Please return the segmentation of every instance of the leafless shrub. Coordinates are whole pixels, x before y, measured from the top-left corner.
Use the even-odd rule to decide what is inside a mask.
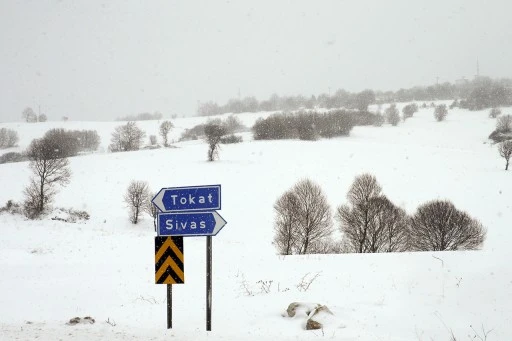
[[[315,274],[312,274],[308,272],[304,275],[296,286],[299,291],[304,292],[308,291],[313,282],[320,276],[320,272],[316,272]]]
[[[498,117],[498,118],[496,122],[496,130],[499,132],[505,133],[510,132],[512,131],[512,115],[505,115]]]
[[[512,140],[508,140],[499,144],[498,148],[500,155],[500,156],[504,158],[506,162],[505,170],[508,170],[509,164],[510,159],[512,154]]]
[[[133,224],[137,224],[138,222],[141,211],[145,209],[148,205],[147,201],[150,196],[150,194],[147,182],[143,181],[132,181],[128,187],[123,200],[127,203],[130,211],[130,220]]]
[[[272,280],[260,280],[256,282],[256,283],[260,285],[260,289],[261,293],[270,293],[273,282]]]
[[[114,320],[110,320],[110,318],[107,318],[107,320],[105,322],[113,327],[117,326],[116,325],[116,322]]]
[[[483,244],[486,234],[484,227],[477,220],[473,219],[466,213],[457,209],[450,201],[434,200],[421,205],[411,219],[411,224],[409,234],[410,238],[409,242],[412,249],[420,251],[468,250],[478,249]]]
[[[5,205],[4,207],[0,207],[0,213],[6,212],[12,214],[23,214],[23,210],[22,206],[18,203],[13,201],[14,200],[8,200]]]

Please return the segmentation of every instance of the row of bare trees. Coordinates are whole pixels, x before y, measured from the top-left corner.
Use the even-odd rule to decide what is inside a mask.
[[[274,208],[276,214],[274,244],[280,254],[288,255],[293,254],[347,252],[365,253],[419,251],[470,250],[479,248],[483,243],[486,233],[482,225],[466,213],[457,209],[451,202],[444,200],[434,200],[421,205],[413,216],[408,216],[404,210],[393,203],[382,193],[382,189],[373,175],[363,173],[355,179],[347,194],[348,203],[340,205],[336,210],[335,217],[342,235],[341,242],[334,242],[331,209],[319,185],[307,179],[299,182],[276,201]]]

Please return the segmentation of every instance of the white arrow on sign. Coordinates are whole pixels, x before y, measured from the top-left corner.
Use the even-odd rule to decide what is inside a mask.
[[[213,213],[213,214],[215,221],[215,227],[212,234],[215,235],[225,226],[227,222],[223,219],[223,217],[219,215],[215,210]]]
[[[162,212],[164,212],[166,211],[164,206],[163,203],[163,197],[165,193],[165,190],[161,189],[157,194],[152,200],[153,204]]]

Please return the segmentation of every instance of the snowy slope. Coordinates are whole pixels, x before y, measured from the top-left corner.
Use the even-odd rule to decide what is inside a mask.
[[[46,219],[33,221],[5,214],[0,215],[0,339],[85,340],[165,339],[188,340],[303,340],[322,338],[339,340],[449,340],[452,330],[458,341],[491,330],[487,340],[512,340],[512,270],[510,266],[512,234],[512,173],[503,171],[504,164],[486,138],[495,126],[486,113],[451,110],[446,122],[435,123],[431,109],[421,109],[414,117],[396,127],[356,127],[348,137],[316,141],[247,141],[240,144],[222,146],[219,162],[206,163],[206,145],[200,141],[177,143],[177,148],[112,154],[103,152],[70,159],[73,175],[70,184],[58,193],[55,205],[86,210],[92,215],[87,223],[71,224]],[[308,177],[322,186],[333,209],[345,201],[345,195],[354,177],[363,172],[374,173],[389,198],[412,214],[418,205],[430,199],[447,198],[482,222],[489,229],[483,251],[469,252],[324,255],[278,257],[272,245],[273,204],[279,195],[301,178]],[[185,239],[185,285],[174,285],[174,329],[165,330],[165,286],[154,285],[153,221],[147,216],[136,226],[129,224],[122,197],[130,180],[147,180],[155,191],[162,187],[221,183],[223,194],[222,215],[229,223],[213,241],[213,332],[205,332],[205,238]],[[285,318],[281,315],[292,301],[317,302],[329,306],[337,319],[323,331],[304,331],[301,320]],[[119,122],[49,122],[42,124],[1,124],[20,131],[20,149],[51,126],[72,129],[97,129],[106,148],[112,130]],[[26,163],[0,165],[0,204],[11,199],[21,201],[30,174]],[[69,326],[65,324],[71,317],[92,315],[97,321],[94,325]],[[205,120],[191,118],[175,120],[175,134]],[[296,288],[303,277],[309,278],[318,273],[318,277],[305,292]],[[156,134],[159,122],[140,122],[147,134]],[[244,122],[253,123],[259,114],[243,114]],[[273,281],[267,294],[263,291],[260,281]],[[116,327],[105,323],[107,319],[115,321]]]

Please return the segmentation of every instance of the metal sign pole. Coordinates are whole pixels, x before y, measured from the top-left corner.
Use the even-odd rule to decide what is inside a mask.
[[[167,284],[167,329],[171,329],[172,327],[172,286],[171,284]]]
[[[206,262],[206,308],[207,308],[206,315],[206,330],[211,332],[211,321],[212,317],[211,313],[212,307],[212,236],[207,236],[206,250],[207,255]]]

